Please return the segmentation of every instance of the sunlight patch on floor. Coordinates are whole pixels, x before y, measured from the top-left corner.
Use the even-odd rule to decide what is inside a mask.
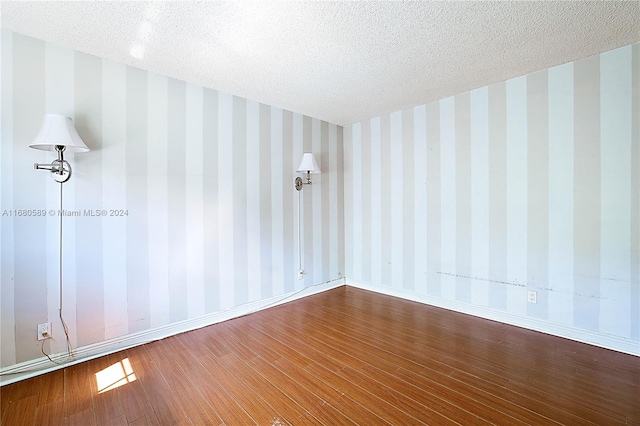
[[[128,358],[124,358],[124,359],[111,365],[95,374],[99,393],[103,393],[137,380],[130,362]]]

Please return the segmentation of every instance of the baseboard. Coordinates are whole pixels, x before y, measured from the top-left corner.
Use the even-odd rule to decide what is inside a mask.
[[[209,314],[196,318],[170,324],[160,327],[107,340],[74,349],[74,358],[70,359],[66,352],[50,355],[53,360],[62,365],[54,365],[45,357],[34,359],[0,369],[0,386],[5,385],[76,364],[143,344],[239,317],[262,310],[345,285],[344,278],[339,278],[318,285],[307,287],[297,291],[249,303],[224,311]]]
[[[640,343],[616,336],[599,333],[587,330],[576,329],[565,325],[547,322],[533,318],[519,316],[492,309],[426,295],[421,295],[411,292],[389,287],[364,284],[347,278],[346,285],[358,288],[422,303],[499,322],[521,327],[540,332],[600,347],[637,356],[640,356]]]

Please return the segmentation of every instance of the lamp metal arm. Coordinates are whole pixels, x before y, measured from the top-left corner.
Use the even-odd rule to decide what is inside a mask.
[[[54,146],[59,157],[49,164],[43,163],[34,163],[34,169],[39,170],[46,170],[51,172],[53,179],[60,183],[64,183],[70,178],[72,170],[70,165],[64,158],[63,153],[65,149],[65,146],[58,145]]]

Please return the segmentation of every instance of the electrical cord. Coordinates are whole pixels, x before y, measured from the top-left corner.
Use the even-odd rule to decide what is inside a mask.
[[[42,354],[46,356],[49,360],[51,362],[58,365],[63,365],[67,362],[64,362],[60,363],[53,360],[44,350],[44,344],[46,340],[42,340],[41,350]]]
[[[259,307],[241,315],[244,316],[257,312],[276,306],[288,300],[293,298],[301,293],[322,285],[328,284],[332,282],[342,280],[344,283],[344,278],[340,277],[340,278],[330,280],[299,289],[292,293],[286,294],[281,298],[270,303]]]
[[[62,324],[66,339],[67,347],[67,352],[70,357],[73,358],[73,349],[71,344],[67,325],[63,317],[63,245],[63,217],[62,213],[63,203],[63,183],[60,183],[59,216],[59,317]]]
[[[303,191],[297,191],[298,193],[298,206],[297,217],[298,215],[297,222],[297,243],[298,265],[298,271],[302,271],[301,252],[301,230],[300,232],[301,226],[300,220],[301,218],[301,192]]]
[[[60,183],[59,210],[58,209],[59,223],[59,290],[59,317],[62,324],[65,335],[67,347],[67,354],[72,360],[74,356],[67,325],[62,313],[63,311],[63,216],[62,212],[63,206],[63,183]],[[44,350],[45,338],[42,342],[41,351],[53,364],[62,365],[69,361],[67,361],[60,363],[53,360]]]

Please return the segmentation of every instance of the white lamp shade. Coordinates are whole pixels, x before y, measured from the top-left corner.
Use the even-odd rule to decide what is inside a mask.
[[[297,172],[308,172],[316,174],[317,173],[322,173],[317,163],[313,154],[311,153],[303,153],[303,157]]]
[[[39,132],[33,142],[29,145],[31,148],[48,151],[54,151],[56,146],[65,146],[65,152],[88,152],[89,148],[84,143],[73,125],[71,118],[62,115],[54,114],[46,114]]]

